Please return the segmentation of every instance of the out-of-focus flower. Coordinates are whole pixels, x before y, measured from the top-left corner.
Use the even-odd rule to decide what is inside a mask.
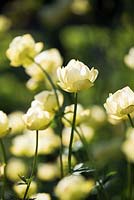
[[[59,177],[59,173],[60,174],[58,166],[57,167],[56,163],[45,163],[47,164],[40,163],[39,165],[38,163],[38,168],[37,175],[39,179],[45,181],[49,181],[54,180]]]
[[[92,105],[94,106],[90,107],[90,111],[89,124],[95,127],[96,129],[96,127],[101,125],[105,123],[106,121],[106,114],[103,107],[102,107],[98,105]]]
[[[37,55],[35,58],[36,64],[37,62],[40,66],[41,64],[41,67],[49,73],[56,72],[57,68],[59,67],[63,64],[63,60],[58,49],[52,48],[53,49],[46,50]]]
[[[68,155],[67,154],[63,154],[62,157],[63,167],[64,175],[68,173]],[[71,160],[71,166],[74,167],[75,166],[77,162],[75,157],[72,155]],[[61,169],[60,164],[60,159],[58,156],[57,161],[57,163],[59,170],[60,173],[60,167]]]
[[[14,191],[15,191],[19,198],[23,198],[27,185],[25,184],[15,184],[13,187]],[[32,181],[28,191],[28,196],[30,196],[36,193],[37,191],[37,186],[36,182]]]
[[[71,6],[71,8],[72,12],[78,15],[82,15],[87,13],[91,8],[91,6],[88,0],[73,0]]]
[[[5,164],[1,164],[0,162],[0,179],[4,174],[4,172]]]
[[[80,125],[80,127],[76,127],[77,130],[81,136],[82,137],[84,137],[88,143],[89,142],[90,142],[94,134],[94,130],[93,128],[88,126],[84,124]],[[68,147],[69,146],[71,131],[71,127],[65,127],[63,130],[62,135],[63,145]],[[80,143],[81,143],[80,138],[78,135],[76,131],[74,131],[73,145],[74,147],[77,146],[78,141]]]
[[[75,199],[79,200],[87,198],[86,197],[90,192],[93,189],[94,185],[94,181],[92,180],[85,180],[83,176],[79,175],[75,176],[76,175],[72,175],[70,176],[64,177],[58,184],[55,189],[55,193],[57,197],[61,200],[70,200]]]
[[[23,160],[16,158],[11,158],[8,162],[6,169],[6,174],[8,178],[12,181],[19,181],[20,177],[19,179],[19,175],[23,176],[21,175],[25,176],[27,172],[27,168],[25,162],[24,164]]]
[[[26,128],[23,120],[22,117],[24,113],[20,111],[16,111],[11,113],[8,115],[9,122],[9,126],[11,129],[10,133],[13,134],[22,133],[25,128]]]
[[[125,54],[124,61],[125,63],[129,68],[134,69],[134,47],[132,47],[129,51],[129,52],[126,56]]]
[[[77,108],[76,123],[75,122],[76,126],[79,125],[84,122],[87,121],[90,115],[90,111],[89,109],[85,109],[85,111],[81,104],[77,104]],[[62,122],[63,122],[65,126],[71,126],[73,119],[74,105],[72,104],[73,105],[66,106],[64,112],[65,113],[63,119],[62,117]],[[70,123],[71,121],[71,125]]]
[[[7,115],[2,111],[0,111],[0,138],[4,136],[8,133],[9,127],[9,123]]]
[[[108,114],[109,115],[118,120],[123,118],[127,117],[127,115],[132,113],[134,110],[134,93],[128,86],[126,87],[122,88],[124,89],[119,90],[113,94],[109,94],[109,97],[107,99],[105,104],[104,105],[105,108]]]
[[[26,132],[22,135],[16,136],[12,141],[12,145],[10,149],[11,153],[16,156],[25,156],[30,157],[34,155],[35,150],[36,140],[35,131],[24,131]],[[60,139],[58,135],[54,134],[54,132],[51,128],[47,128],[46,130],[39,131],[39,141],[38,150],[38,154],[46,155],[47,154],[51,154],[56,151],[55,150],[59,148],[60,144]]]
[[[44,74],[42,70],[41,70],[39,66],[38,67],[35,63],[29,66],[30,67],[25,68],[25,72],[33,79],[36,81],[42,81],[44,78]]]
[[[26,125],[28,129],[33,130],[42,130],[47,128],[50,124],[54,116],[54,113],[50,112],[44,110],[41,105],[35,105],[37,106],[33,106],[28,109],[27,113],[23,115],[23,118]]]
[[[11,62],[10,64],[15,67],[17,67],[21,65],[25,67],[29,66],[34,63],[33,62],[34,57],[41,51],[43,47],[43,43],[40,42],[36,43],[30,34],[26,34],[24,35],[15,37],[12,41],[9,46],[9,48],[6,53],[7,56]]]
[[[5,32],[11,27],[11,23],[10,19],[3,15],[0,15],[0,32]]]
[[[27,81],[26,86],[27,88],[32,91],[36,90],[39,86],[40,82],[35,80],[36,79],[31,78]]]
[[[92,87],[94,85],[94,81],[95,81],[98,75],[98,70],[93,68],[91,70],[83,63],[77,60],[73,59],[66,65],[68,66],[61,68],[60,67],[57,69],[57,73],[59,81],[58,83],[60,87],[64,90],[68,92],[78,92],[78,91]]]
[[[49,112],[54,112],[58,110],[58,106],[56,97],[54,91],[45,91],[47,90],[40,92],[39,94],[35,95],[35,101],[37,101],[43,106],[44,110],[48,111]],[[63,103],[63,96],[58,90],[56,91],[58,96],[60,107]]]
[[[31,199],[42,200],[51,200],[50,194],[46,193],[40,193],[33,195],[30,197]]]
[[[123,142],[122,146],[122,150],[123,152],[126,156],[129,161],[134,162],[134,128],[129,128],[127,131],[126,135],[127,137],[125,141]]]

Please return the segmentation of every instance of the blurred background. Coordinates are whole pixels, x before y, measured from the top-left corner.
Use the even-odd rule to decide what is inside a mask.
[[[124,62],[124,57],[132,46],[134,46],[134,4],[133,0],[22,0],[2,0],[0,8],[0,93],[0,110],[2,110],[9,114],[13,111],[20,110],[25,112],[34,96],[35,92],[28,90],[25,84],[29,78],[21,67],[17,68],[10,67],[8,59],[6,57],[5,53],[12,39],[17,36],[27,33],[31,33],[36,42],[41,41],[45,43],[45,49],[52,48],[58,48],[64,60],[64,67],[71,58],[79,59],[90,67],[96,67],[99,71],[99,76],[93,88],[89,91],[80,92],[79,101],[86,107],[91,107],[94,103],[102,107],[109,93],[117,90],[127,85],[131,87],[134,91],[134,73],[133,69],[128,68]],[[121,178],[125,173],[125,169],[126,165],[124,157],[120,149],[121,142],[124,138],[124,124],[120,124],[115,127],[107,123],[100,126],[95,125],[96,136],[91,144],[90,148],[97,163],[99,170],[104,173],[108,173],[111,169],[117,171],[121,174],[118,179],[111,182],[113,189],[108,191],[116,194],[113,199],[120,199],[118,195],[124,186]],[[3,26],[1,16],[6,16],[9,21]]]

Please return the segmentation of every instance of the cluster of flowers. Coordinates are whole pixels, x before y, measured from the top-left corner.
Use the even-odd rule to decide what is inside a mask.
[[[13,113],[8,116],[2,111],[0,111],[0,140],[8,133],[13,134],[24,132],[22,135],[18,135],[12,140],[11,153],[15,156],[25,156],[29,157],[34,156],[35,147],[37,142],[34,133],[35,131],[39,131],[39,137],[38,154],[43,155],[53,154],[60,147],[61,143],[67,150],[67,154],[62,153],[62,157],[64,176],[57,185],[55,189],[56,196],[61,200],[68,200],[75,199],[80,200],[85,198],[95,186],[94,180],[90,179],[86,179],[81,175],[68,174],[68,164],[69,157],[66,156],[71,152],[71,138],[73,139],[72,144],[74,148],[83,145],[79,137],[78,132],[89,143],[94,134],[93,126],[88,125],[92,124],[96,121],[100,124],[107,119],[104,111],[99,107],[95,106],[90,109],[84,109],[81,104],[73,105],[75,104],[64,106],[64,113],[61,109],[64,102],[64,97],[61,91],[58,87],[67,92],[76,94],[83,89],[87,89],[92,87],[98,75],[98,70],[93,68],[91,70],[83,63],[74,59],[70,60],[66,67],[62,67],[63,60],[58,50],[56,49],[52,49],[41,52],[44,44],[40,42],[36,43],[30,34],[25,35],[16,37],[11,43],[6,53],[13,67],[23,66],[27,74],[31,77],[27,84],[28,88],[33,90],[37,89],[41,82],[47,85],[50,90],[44,90],[35,95],[30,107],[25,114],[21,112]],[[115,124],[120,122],[125,119],[133,117],[134,109],[134,93],[128,86],[112,94],[109,95],[104,106],[107,112],[109,121]],[[0,177],[6,172],[7,177],[14,182],[18,181],[18,175],[27,175],[28,171],[27,167],[23,161],[17,158],[11,158],[7,165],[0,165]],[[46,181],[60,178],[61,157],[58,157],[55,163],[40,163],[37,168],[37,177],[41,180]],[[50,195],[46,193],[37,193],[37,184],[32,179],[28,187],[24,184],[14,185],[13,189],[19,197],[25,200],[25,197],[34,198],[38,200],[44,199],[49,200],[51,199]],[[127,134],[127,141],[125,141],[122,148],[129,160],[134,161],[134,156],[130,156],[130,149],[132,153],[134,141],[133,133],[132,129],[131,133]],[[55,134],[53,129],[50,126],[54,120],[60,118],[65,127],[61,131],[62,138],[57,134]],[[77,162],[75,158],[71,154],[71,166],[74,166]],[[15,169],[13,174],[12,168]],[[66,191],[68,191],[68,195],[66,195]]]

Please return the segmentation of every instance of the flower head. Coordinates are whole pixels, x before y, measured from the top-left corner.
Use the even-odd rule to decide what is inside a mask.
[[[76,175],[72,175],[70,176],[64,177],[58,184],[56,187],[55,192],[59,199],[62,200],[70,200],[75,199],[80,200],[85,198],[89,193],[94,186],[94,181],[92,180],[85,180],[83,176],[79,175],[75,176]]]
[[[126,56],[125,54],[124,61],[125,63],[129,68],[134,69],[134,47],[132,47],[129,51],[129,52]]]
[[[65,68],[59,68],[57,69],[57,73],[59,81],[59,86],[64,90],[68,92],[77,92],[81,90],[89,88],[93,86],[94,82],[96,79],[98,74],[98,70],[97,70],[93,68],[91,70],[83,63],[77,60],[77,61],[73,59],[72,58]]]
[[[128,117],[125,115],[131,114],[134,110],[134,93],[128,86],[126,87],[122,88],[124,89],[119,90],[113,94],[109,94],[109,97],[107,99],[105,104],[104,105],[105,108],[108,114],[109,115],[118,120],[123,118]]]
[[[9,123],[7,115],[2,111],[0,111],[0,137],[2,137],[6,135],[9,129]]]
[[[30,34],[26,34],[22,36],[19,36],[15,37],[11,43],[10,42],[9,48],[6,53],[7,56],[11,62],[11,65],[15,67],[22,65],[25,67],[26,67],[32,64],[33,63],[32,59],[41,51],[43,47],[43,43],[40,42],[36,43]]]

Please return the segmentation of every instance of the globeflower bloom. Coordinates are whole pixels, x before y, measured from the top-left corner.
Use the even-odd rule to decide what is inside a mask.
[[[129,52],[126,56],[125,54],[124,61],[125,63],[129,68],[134,69],[134,47],[132,47],[129,51]]]
[[[0,138],[6,135],[9,129],[9,123],[7,115],[2,111],[0,111]]]
[[[79,200],[87,198],[86,197],[90,192],[93,189],[94,185],[94,181],[92,180],[85,180],[83,176],[79,175],[73,175],[65,177],[58,183],[58,184],[55,189],[55,192],[57,196],[60,200],[70,200],[75,199]]]
[[[73,59],[67,64],[67,66],[62,68],[58,68],[57,70],[57,74],[59,81],[58,83],[60,87],[64,90],[68,92],[77,92],[82,90],[85,89],[92,87],[94,85],[94,81],[95,81],[98,75],[98,70],[93,68],[91,70],[83,63],[77,60]]]
[[[23,115],[23,118],[26,125],[28,129],[33,130],[42,130],[47,128],[51,122],[54,116],[54,114],[50,112],[43,110],[40,106],[36,105],[38,106],[34,106],[28,109],[27,113]]]
[[[43,43],[40,42],[36,43],[30,34],[24,34],[23,36],[19,36],[15,37],[11,43],[10,42],[9,48],[6,53],[7,56],[11,62],[10,64],[15,67],[22,65],[25,67],[26,67],[32,64],[33,63],[32,59],[41,51],[43,47]]]
[[[33,195],[30,197],[31,199],[42,200],[51,200],[50,194],[46,193],[40,193]]]
[[[131,114],[134,110],[134,92],[127,86],[125,87],[124,88],[119,90],[113,94],[109,94],[109,97],[107,99],[105,104],[104,105],[105,108],[108,114],[109,115],[118,120],[119,119],[126,118],[128,114]]]
[[[78,104],[77,107],[76,120],[75,124],[78,125],[79,125],[84,122],[87,121],[90,115],[90,110],[88,109],[84,109],[82,105],[80,104]],[[65,107],[64,114],[64,118],[63,116],[62,121],[66,127],[69,126],[71,126],[73,119],[74,105],[72,104],[70,105]]]
[[[57,101],[55,94],[53,90],[52,91],[48,91],[46,90],[39,93],[40,94],[35,95],[35,101],[33,101],[33,104],[37,102],[38,102],[43,106],[44,110],[48,111],[49,112],[54,112],[58,110],[58,106]],[[58,90],[56,91],[58,96],[60,107],[63,103],[63,96]]]

